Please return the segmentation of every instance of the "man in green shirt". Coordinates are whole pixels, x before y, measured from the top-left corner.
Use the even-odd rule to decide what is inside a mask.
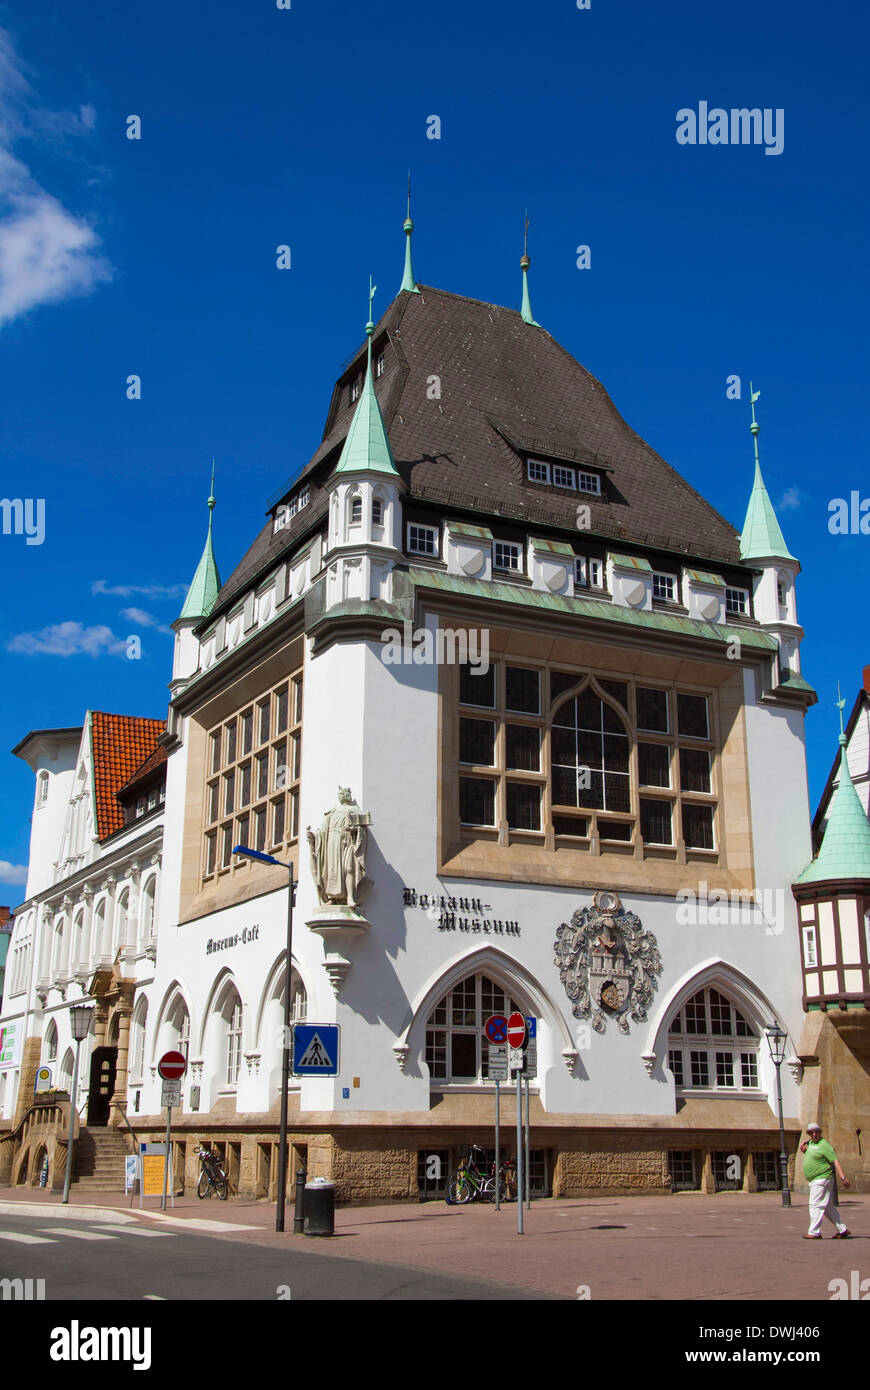
[[[822,1239],[821,1231],[824,1216],[836,1226],[835,1238],[849,1238],[852,1234],[841,1220],[834,1196],[836,1176],[848,1189],[849,1183],[832,1147],[821,1135],[820,1124],[814,1123],[807,1126],[808,1139],[801,1144],[801,1151],[804,1155],[804,1175],[809,1183],[809,1202],[810,1226],[806,1239]]]

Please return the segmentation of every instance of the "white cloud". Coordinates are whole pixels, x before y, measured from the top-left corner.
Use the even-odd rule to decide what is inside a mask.
[[[175,598],[184,596],[187,591],[187,586],[183,584],[165,586],[157,584],[143,585],[110,585],[104,580],[98,580],[91,583],[91,594],[124,597],[129,597],[136,595],[151,599]]]
[[[139,626],[153,629],[161,633],[172,636],[174,635],[172,629],[163,623],[155,616],[140,608],[130,607],[121,611],[121,616],[130,622]]]
[[[7,651],[29,655],[53,655],[65,657],[84,654],[93,657],[104,655],[125,655],[127,650],[126,641],[114,635],[111,629],[103,625],[87,627],[76,621],[67,621],[62,623],[51,625],[35,632],[24,632],[11,637],[6,644]]]
[[[37,106],[8,32],[0,28],[0,327],[37,307],[87,293],[112,276],[112,267],[99,253],[100,239],[85,219],[70,212],[34,178],[26,164],[13,154],[13,145],[24,137],[54,141],[60,136],[92,130],[97,116],[92,106],[82,106],[78,113],[53,112]]]
[[[777,511],[797,510],[806,499],[806,495],[796,486],[792,486],[786,490],[776,507]]]
[[[15,865],[8,861],[0,860],[0,882],[7,884],[18,884],[22,885],[26,883],[28,869],[26,865]]]

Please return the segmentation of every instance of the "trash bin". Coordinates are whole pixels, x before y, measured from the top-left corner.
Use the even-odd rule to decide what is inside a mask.
[[[334,1236],[335,1185],[325,1178],[317,1178],[306,1184],[304,1194],[304,1234],[310,1236]]]

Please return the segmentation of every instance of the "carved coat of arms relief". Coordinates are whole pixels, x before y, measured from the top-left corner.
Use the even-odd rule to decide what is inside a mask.
[[[662,968],[661,958],[655,935],[645,930],[636,914],[623,911],[620,899],[615,892],[599,891],[594,894],[593,905],[575,911],[569,923],[560,924],[554,946],[556,963],[575,1018],[589,1020],[596,1031],[604,1033],[608,1018],[613,1019],[623,1033],[630,1033],[629,1020],[645,1021]]]

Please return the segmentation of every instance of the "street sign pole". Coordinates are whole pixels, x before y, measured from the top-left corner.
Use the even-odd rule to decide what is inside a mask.
[[[514,1075],[517,1103],[516,1134],[517,1160],[516,1164],[517,1172],[517,1233],[521,1235],[524,1233],[523,1217],[523,1157],[522,1134],[522,1072],[517,1070]]]
[[[525,1156],[525,1179],[526,1205],[529,1210],[531,1205],[530,1186],[530,1092],[530,1078],[527,1074],[525,1078],[526,1102]]]
[[[163,1191],[161,1201],[161,1210],[165,1211],[166,1207],[167,1194],[167,1190],[169,1182],[169,1176],[171,1152],[171,1106],[167,1106],[167,1120],[165,1142],[165,1146],[166,1150],[165,1155]],[[174,1193],[173,1195],[173,1208],[174,1206]]]
[[[294,880],[294,867],[291,861],[289,872],[286,947],[286,969],[283,1020],[283,1036],[279,1136],[276,1214],[276,1232],[285,1232],[285,1213],[288,1153],[288,1108],[290,1061],[290,1021],[292,969],[293,906],[296,887]],[[298,1233],[298,1222],[294,1216],[294,1234]]]
[[[500,1211],[500,1081],[496,1079],[495,1086],[495,1211]]]

